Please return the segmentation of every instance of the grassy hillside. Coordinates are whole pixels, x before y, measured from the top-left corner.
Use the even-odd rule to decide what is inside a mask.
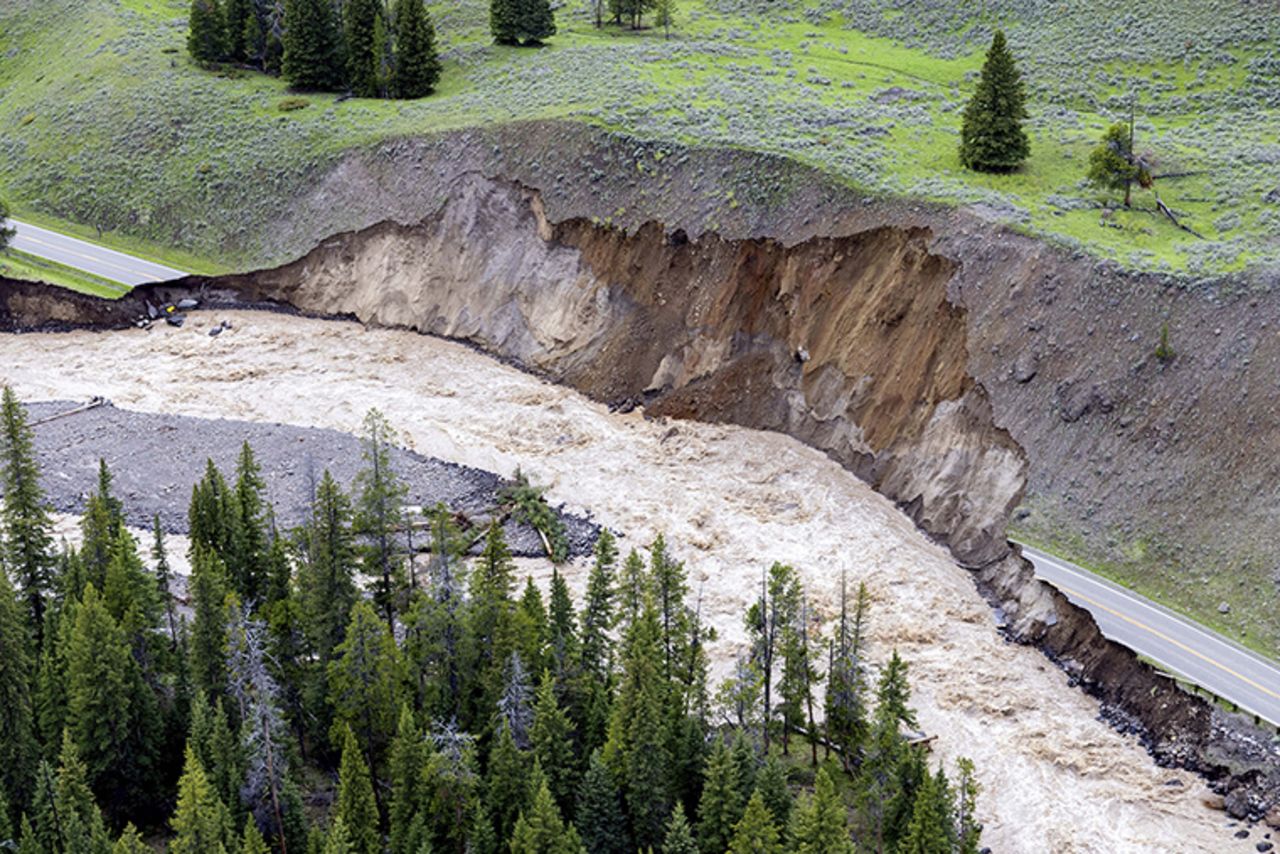
[[[1131,266],[1207,275],[1280,262],[1280,205],[1262,202],[1280,180],[1280,16],[1249,0],[1051,3],[1046,0],[993,0],[982,7],[933,0],[682,0],[674,35],[592,29],[585,0],[570,0],[557,11],[560,33],[541,51],[489,45],[485,0],[456,0],[431,7],[446,59],[439,94],[418,102],[379,102],[310,95],[292,111],[282,81],[249,72],[209,73],[194,67],[185,55],[185,3],[180,0],[9,0],[0,6],[0,187],[17,214],[62,219],[127,236],[133,246],[183,249],[194,268],[213,270],[252,261],[256,239],[307,182],[349,150],[390,138],[521,119],[572,118],[659,140],[738,146],[786,154],[869,190],[974,205],[989,216]],[[1028,81],[1034,149],[1026,169],[1012,177],[980,176],[961,170],[956,152],[959,116],[994,25],[1005,27]],[[1139,148],[1155,151],[1163,172],[1193,174],[1158,182],[1163,197],[1205,240],[1181,232],[1149,210],[1102,220],[1097,195],[1081,181],[1090,147],[1107,124],[1126,115],[1128,92],[1139,93]]]

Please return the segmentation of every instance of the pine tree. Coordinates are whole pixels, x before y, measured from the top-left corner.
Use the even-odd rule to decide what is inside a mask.
[[[156,584],[166,616],[171,640],[171,649],[176,650],[178,645],[177,626],[172,588],[172,570],[168,561],[163,534],[158,513],[153,516],[153,543],[151,555],[155,565]]]
[[[253,818],[249,817],[245,822],[240,844],[239,854],[270,854],[266,841]]]
[[[953,805],[945,776],[940,769],[936,777],[925,772],[913,801],[911,817],[904,838],[896,850],[904,854],[951,854],[955,840],[951,816]]]
[[[402,677],[398,651],[389,630],[368,602],[360,601],[354,607],[344,641],[337,647],[335,660],[328,667],[329,701],[335,715],[331,737],[336,747],[348,727],[354,732],[372,770],[376,774],[383,764],[386,750],[396,730]],[[358,829],[349,823],[354,839]]]
[[[285,0],[285,27],[283,39],[282,73],[291,86],[300,90],[334,91],[343,84],[341,34],[332,3],[328,0]]]
[[[792,809],[792,798],[788,785],[786,770],[775,756],[769,756],[757,774],[755,791],[760,794],[773,819],[776,826],[783,831],[788,827]]]
[[[532,577],[528,575],[522,596],[516,606],[515,635],[516,647],[519,651],[522,659],[529,667],[532,672],[541,673],[544,663],[545,641],[547,635],[548,617],[540,589],[534,583]]]
[[[703,854],[721,854],[728,849],[733,837],[734,829],[741,817],[744,805],[742,798],[738,767],[728,746],[722,738],[717,737],[714,741],[705,766],[702,792],[698,807],[698,837]]]
[[[0,563],[15,579],[27,607],[29,633],[39,643],[43,627],[46,598],[53,588],[56,563],[52,548],[52,526],[39,480],[39,473],[33,445],[33,434],[27,423],[26,413],[11,388],[5,386],[0,397],[0,490],[3,494],[3,505],[0,509]]]
[[[568,717],[558,703],[556,695],[556,681],[550,672],[545,672],[538,688],[531,737],[533,754],[547,775],[548,786],[562,815],[571,815],[574,794],[578,784],[578,759],[574,752],[572,728]]]
[[[783,847],[780,841],[779,832],[760,794],[756,793],[749,800],[742,817],[736,826],[734,836],[729,848],[729,854],[783,854]]]
[[[246,24],[251,15],[250,0],[226,0],[223,10],[225,21],[225,36],[224,43],[227,59],[238,62],[243,62],[248,58],[245,39],[246,33]]]
[[[640,847],[660,845],[671,808],[672,794],[669,718],[665,705],[666,685],[662,677],[663,651],[658,613],[650,599],[629,631],[623,658],[624,670],[619,692],[610,721],[609,736],[604,748],[604,759],[616,777],[623,781],[624,797],[631,817],[636,844]]]
[[[909,707],[910,689],[907,679],[907,665],[894,648],[889,662],[882,674],[877,690],[877,716],[881,715],[912,728],[918,727],[915,712]]]
[[[226,26],[222,8],[218,0],[192,0],[189,17],[188,50],[192,58],[199,64],[206,65],[222,61],[226,53]]]
[[[520,41],[520,12],[521,0],[490,0],[490,32],[496,44],[503,45],[518,45]]]
[[[593,854],[628,854],[634,850],[630,843],[630,838],[618,788],[598,749],[592,755],[578,793],[576,815],[576,824],[580,829],[584,846]]]
[[[208,780],[205,770],[193,750],[187,749],[184,770],[178,786],[178,802],[171,823],[174,835],[169,847],[170,854],[224,854],[237,850],[236,841],[227,809]]]
[[[820,768],[817,773],[814,794],[802,804],[796,813],[790,834],[791,842],[796,854],[855,854],[856,850],[847,828],[847,810],[838,795],[826,768]]]
[[[132,823],[128,823],[112,848],[112,854],[151,854],[151,850],[143,841],[141,836],[136,828]],[[241,854],[259,854],[259,852],[242,851]]]
[[[436,726],[431,735],[434,748],[424,769],[423,784],[426,795],[425,808],[432,845],[441,851],[463,851],[466,845],[466,836],[478,805],[478,777],[475,767],[473,738],[450,723]]]
[[[354,578],[355,560],[350,523],[351,512],[349,500],[327,470],[320,481],[312,511],[312,519],[305,532],[307,557],[298,574],[305,633],[322,667],[326,668],[344,635],[357,594]]]
[[[550,0],[518,0],[520,36],[522,44],[534,46],[539,45],[548,38],[556,33],[556,26],[554,20],[554,14],[550,4]]]
[[[190,668],[194,685],[211,697],[220,696],[226,689],[225,653],[226,641],[225,611],[226,593],[225,569],[222,563],[212,551],[202,548],[193,552],[190,592],[194,612],[189,643]]]
[[[35,738],[35,711],[31,690],[33,663],[29,651],[30,642],[24,623],[23,610],[5,572],[0,568],[0,650],[4,650],[0,657],[0,792],[6,793],[16,804],[25,804],[32,793],[31,774],[39,754]],[[52,644],[52,638],[47,638],[45,643]]]
[[[989,48],[978,85],[964,112],[960,149],[960,161],[966,167],[977,171],[998,173],[1015,171],[1030,154],[1029,140],[1021,124],[1027,116],[1023,85],[1012,55],[1007,46],[1003,32],[997,30]]]
[[[233,508],[237,514],[232,545],[233,556],[229,560],[228,568],[238,593],[244,602],[257,608],[267,594],[268,544],[265,515],[265,484],[251,447],[246,440],[243,445],[237,461]]]
[[[134,722],[131,671],[133,664],[128,645],[119,627],[109,614],[95,587],[91,585],[85,590],[84,599],[77,609],[67,651],[66,675],[67,695],[67,729],[86,767],[88,784],[97,791],[115,790],[128,778],[120,773],[126,768],[131,726]]]
[[[240,514],[235,493],[231,490],[211,459],[207,459],[204,476],[193,488],[188,514],[191,551],[203,550],[213,552],[228,568],[228,581],[233,589],[240,590],[242,580],[232,575],[232,569],[238,571],[240,567],[235,564],[235,548],[239,537],[238,526]]]
[[[982,825],[975,818],[976,801],[981,789],[975,778],[973,762],[967,758],[962,757],[957,760],[960,776],[956,791],[957,801],[955,813],[955,825],[958,844],[957,854],[979,854]]]
[[[381,854],[381,838],[379,832],[379,816],[369,769],[358,740],[349,727],[345,731],[342,748],[335,822],[340,820],[349,834],[352,854]]]
[[[390,800],[388,812],[389,846],[393,854],[416,854],[420,840],[415,839],[424,823],[419,814],[422,800],[421,774],[427,758],[426,744],[408,705],[402,703],[395,738],[392,742],[388,765]]]
[[[587,581],[586,600],[581,619],[582,655],[584,667],[603,683],[611,670],[612,644],[610,633],[616,622],[614,603],[617,591],[615,577],[618,555],[615,536],[605,527],[596,542],[594,553],[594,561]]]
[[[865,585],[860,583],[852,621],[848,613],[846,579],[841,577],[840,614],[836,637],[833,641],[826,699],[826,728],[828,740],[840,753],[846,772],[851,772],[863,747],[868,731],[865,700],[866,682],[863,660],[865,622],[870,600]]]
[[[516,824],[511,838],[510,849],[513,854],[586,854],[584,848],[576,830],[572,825],[566,826],[559,813],[549,790],[544,782],[535,795],[529,811],[521,815]]]
[[[513,739],[510,727],[504,718],[498,723],[489,757],[489,769],[486,775],[485,806],[496,837],[501,840],[509,839],[514,829],[517,818],[526,805],[527,791],[525,781],[529,768],[529,763],[525,755],[518,747]]]
[[[87,779],[87,771],[73,741],[64,732],[55,784],[47,763],[41,763],[41,768],[37,771],[38,785],[34,811],[36,822],[34,834],[40,841],[44,851],[58,851],[88,854],[106,854],[111,847],[102,814],[95,800]]]
[[[352,91],[357,97],[376,97],[378,93],[378,58],[375,54],[375,35],[381,5],[375,0],[347,0],[343,7],[342,13],[346,44],[347,78]],[[375,410],[371,410],[369,417],[382,418]],[[371,422],[366,418],[365,426],[367,432]],[[380,426],[385,426],[384,419]]]
[[[667,826],[666,832],[661,849],[661,854],[699,854],[700,850],[685,814],[683,805],[677,802]]]
[[[512,598],[514,565],[501,527],[496,520],[488,528],[483,549],[471,572],[471,598],[467,618],[472,656],[468,668],[471,672],[474,689],[468,718],[481,721],[492,709],[504,687],[504,669],[516,644],[515,604]]]
[[[416,99],[432,94],[442,71],[435,43],[435,31],[423,0],[397,0],[395,11],[396,27],[394,41],[395,64],[393,69],[391,87],[395,97],[403,99]]]
[[[372,409],[364,420],[362,441],[365,466],[357,475],[355,484],[357,493],[354,531],[365,542],[361,552],[364,571],[375,579],[374,600],[391,629],[407,584],[404,574],[404,563],[396,538],[396,531],[403,525],[405,517],[404,500],[408,489],[394,471],[391,458],[392,428],[380,411]],[[366,43],[382,17],[380,0],[353,0],[346,5],[349,64],[353,91],[359,97],[374,97],[380,93],[379,74],[379,57],[374,55],[375,47],[371,40],[367,46],[368,57],[363,59]]]
[[[580,645],[577,629],[577,621],[567,584],[557,567],[553,566],[550,593],[546,644],[550,653],[556,675],[562,679],[571,676],[578,666]]]

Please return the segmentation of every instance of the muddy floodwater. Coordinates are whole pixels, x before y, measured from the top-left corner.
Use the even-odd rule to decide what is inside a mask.
[[[1225,816],[1202,805],[1205,787],[1193,774],[1157,768],[1133,737],[1123,737],[1098,720],[1098,703],[1068,686],[1066,677],[1037,651],[1004,642],[969,576],[890,503],[820,453],[784,436],[729,426],[646,420],[640,411],[622,414],[453,343],[405,332],[265,313],[223,312],[192,315],[185,328],[0,336],[0,378],[27,400],[109,398],[118,408],[272,422],[356,432],[368,407],[380,408],[400,433],[403,444],[424,454],[506,475],[519,466],[549,488],[548,497],[626,534],[621,547],[644,547],[661,531],[690,569],[690,583],[720,638],[712,649],[715,679],[723,677],[746,641],[742,622],[763,568],[776,559],[796,565],[826,618],[834,614],[841,572],[870,588],[872,656],[879,662],[896,646],[909,662],[914,701],[923,729],[935,736],[933,761],[972,757],[984,790],[980,803],[985,843],[998,853],[1251,851],[1260,833],[1234,840]],[[566,573],[576,590],[585,584],[586,563],[578,560]],[[232,327],[215,338],[206,331],[225,319]]]

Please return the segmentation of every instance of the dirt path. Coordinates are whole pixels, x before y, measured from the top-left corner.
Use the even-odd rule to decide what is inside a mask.
[[[873,596],[872,637],[878,657],[896,645],[908,659],[922,726],[939,736],[935,755],[950,761],[964,754],[974,758],[984,787],[985,842],[998,852],[1123,852],[1252,851],[1254,841],[1232,839],[1223,814],[1202,806],[1203,785],[1190,773],[1157,769],[1134,739],[1121,736],[1097,720],[1098,707],[1035,650],[1004,643],[970,578],[888,502],[817,452],[780,435],[714,425],[646,421],[639,413],[622,415],[459,346],[410,333],[266,314],[195,315],[184,329],[0,337],[0,376],[26,398],[78,399],[101,393],[126,408],[355,431],[367,406],[377,405],[420,453],[505,474],[520,465],[551,487],[550,497],[629,534],[622,546],[641,546],[665,530],[721,636],[713,651],[719,677],[745,639],[741,621],[762,566],[776,559],[796,564],[828,614],[833,610],[840,571],[867,582]],[[228,316],[235,328],[214,339],[202,329]],[[582,584],[581,561],[569,578]]]

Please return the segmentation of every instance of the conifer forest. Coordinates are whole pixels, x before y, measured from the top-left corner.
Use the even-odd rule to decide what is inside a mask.
[[[147,536],[129,526],[106,464],[79,520],[78,546],[56,540],[25,409],[7,387],[3,394],[0,477],[3,499],[0,561],[0,846],[26,854],[290,854],[537,853],[804,854],[976,854],[981,849],[974,768],[964,759],[946,768],[931,757],[912,710],[908,663],[891,649],[872,667],[866,628],[877,616],[866,589],[853,574],[842,580],[838,613],[817,613],[794,567],[779,563],[758,567],[759,596],[745,615],[750,647],[726,654],[700,618],[698,597],[664,539],[625,549],[615,532],[600,529],[583,594],[575,597],[557,567],[564,559],[563,531],[538,489],[517,476],[487,524],[473,525],[447,507],[411,508],[391,460],[392,426],[374,409],[364,420],[362,471],[349,485],[319,476],[305,525],[282,531],[266,497],[265,478],[247,442],[232,472],[208,464],[189,504],[189,578],[173,570],[173,548],[158,517]],[[554,567],[545,589],[519,574],[501,527],[512,514],[538,529]],[[709,661],[735,654],[731,677],[711,685]]]

